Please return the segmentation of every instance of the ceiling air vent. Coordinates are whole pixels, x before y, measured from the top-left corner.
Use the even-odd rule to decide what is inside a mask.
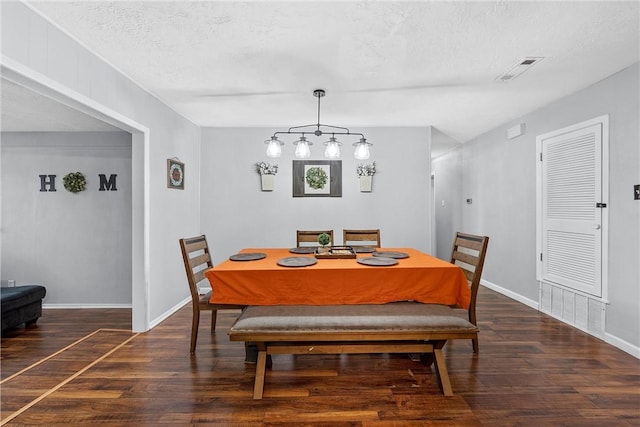
[[[520,75],[537,63],[543,59],[543,57],[524,57],[517,62],[505,72],[499,76],[494,80],[504,82],[508,82],[513,80]]]

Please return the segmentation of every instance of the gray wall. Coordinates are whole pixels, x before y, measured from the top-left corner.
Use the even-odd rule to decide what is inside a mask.
[[[2,133],[2,183],[3,279],[15,279],[17,285],[35,283],[46,285],[47,293],[44,303],[50,305],[114,306],[131,305],[131,135],[124,132],[71,133],[27,132],[23,133]],[[75,171],[83,172],[87,180],[87,190],[76,194],[67,191],[63,184],[62,176]],[[99,191],[98,174],[116,174],[116,191]],[[40,174],[56,175],[56,192],[40,192]]]
[[[489,235],[491,239],[483,275],[484,279],[524,299],[538,302],[538,283],[536,279],[536,136],[548,132],[606,114],[610,115],[609,208],[609,242],[608,295],[610,303],[606,312],[606,338],[613,341],[620,339],[638,348],[640,344],[640,202],[632,200],[633,185],[640,183],[639,92],[639,68],[638,63],[600,82],[484,134],[466,144],[460,149],[434,162],[436,178],[441,174],[449,176],[460,173],[463,178],[460,206],[462,214],[462,228],[469,232]],[[516,123],[526,123],[526,134],[513,140],[506,139],[506,130]],[[458,197],[457,186],[453,183],[442,191],[451,192],[451,198]],[[469,205],[462,203],[465,198],[473,198],[473,204]],[[436,192],[440,192],[437,179]]]
[[[213,249],[214,258],[217,263],[245,247],[294,247],[296,229],[319,229],[330,228],[334,230],[336,243],[342,244],[342,228],[380,228],[382,245],[386,247],[415,247],[429,253],[431,245],[430,224],[431,217],[430,162],[430,127],[418,128],[359,128],[373,144],[371,159],[365,163],[376,160],[377,172],[373,179],[373,191],[369,193],[360,192],[355,170],[358,163],[353,157],[353,147],[344,140],[342,159],[342,177],[343,193],[341,198],[314,197],[292,198],[292,165],[294,146],[288,142],[283,148],[283,156],[277,160],[279,166],[274,192],[261,192],[260,179],[253,165],[259,161],[267,161],[264,142],[276,129],[269,128],[203,128],[201,181],[202,193],[202,231],[207,234]],[[322,160],[325,138],[321,137],[312,147],[312,160]]]

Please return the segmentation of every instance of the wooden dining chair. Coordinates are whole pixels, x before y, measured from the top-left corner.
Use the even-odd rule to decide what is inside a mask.
[[[330,244],[335,245],[334,241],[334,237],[333,230],[297,230],[296,239],[296,246],[299,247],[304,246],[301,244],[305,243],[309,246],[319,246],[317,241],[320,234],[325,233],[329,235],[331,240]]]
[[[212,310],[211,327],[212,334],[215,330],[217,315],[217,310],[230,309],[244,309],[243,305],[215,304],[209,302],[213,291],[209,291],[203,295],[199,294],[198,284],[206,279],[204,272],[213,266],[211,257],[205,235],[195,237],[179,239],[181,249],[192,300],[192,312],[193,310],[191,336],[190,353],[194,353],[196,348],[197,336],[201,311]]]
[[[363,230],[347,229],[343,229],[343,245],[348,246],[358,246],[381,247],[380,233],[380,229]],[[356,244],[352,244],[352,242],[357,242]]]
[[[476,305],[477,295],[484,263],[489,237],[485,236],[480,236],[457,232],[455,238],[451,255],[451,263],[455,264],[463,270],[471,289],[471,301],[468,311],[456,306],[456,311],[463,311],[466,316],[471,323],[477,326],[476,311]],[[478,339],[476,335],[472,340],[474,354],[478,352]]]

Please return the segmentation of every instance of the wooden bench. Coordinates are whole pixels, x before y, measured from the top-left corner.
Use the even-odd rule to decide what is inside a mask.
[[[256,343],[258,350],[253,398],[262,399],[268,355],[279,354],[338,354],[379,353],[417,353],[433,355],[432,360],[435,364],[438,380],[444,395],[449,396],[453,394],[442,350],[448,340],[477,338],[478,330],[471,322],[459,316],[448,306],[410,302],[399,302],[379,305],[271,306],[248,306],[241,314],[229,331],[230,340]]]

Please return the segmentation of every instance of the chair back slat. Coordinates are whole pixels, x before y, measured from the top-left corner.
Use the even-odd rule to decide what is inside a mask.
[[[202,281],[206,279],[205,273],[206,269],[202,269],[202,270],[195,272],[193,276],[195,281],[196,285]]]
[[[475,255],[468,253],[457,251],[455,251],[452,257],[454,260],[463,262],[464,263],[476,267],[479,261],[479,257]]]
[[[320,246],[317,241],[320,234],[324,233],[329,235],[330,239],[330,244],[335,245],[333,233],[333,230],[297,230],[296,237],[296,246],[298,247],[303,246],[302,243],[312,243],[313,245],[308,246]]]
[[[354,246],[368,246],[381,247],[380,231],[379,229],[361,230],[347,229],[343,229],[343,245]],[[357,242],[357,244],[353,244],[352,242]]]
[[[464,247],[478,251],[481,251],[483,247],[483,236],[464,235],[462,234],[457,236],[455,244],[460,247]]]
[[[196,257],[191,258],[189,262],[192,269],[196,269],[204,265],[206,267],[211,267],[211,258],[209,253],[203,253],[203,254],[195,256]]]
[[[207,249],[208,247],[207,242],[205,236],[199,236],[197,237],[184,239],[186,249],[190,253],[200,250]]]

